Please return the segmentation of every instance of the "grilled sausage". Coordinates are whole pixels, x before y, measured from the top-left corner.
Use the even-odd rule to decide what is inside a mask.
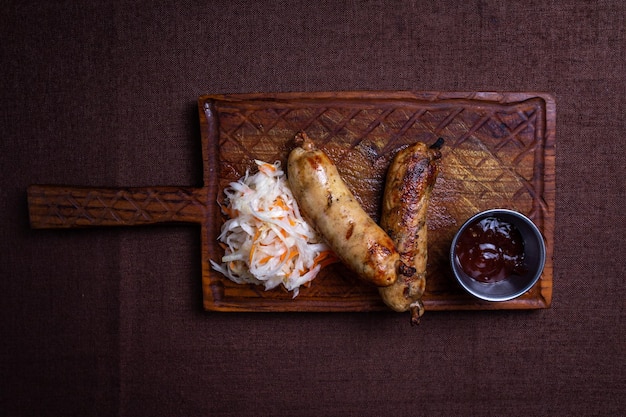
[[[304,217],[308,219],[343,263],[357,274],[361,279],[380,287],[391,285],[396,281],[399,262],[399,255],[389,237],[364,210],[341,178],[335,165],[323,151],[317,149],[305,133],[299,133],[296,137],[296,141],[300,146],[292,150],[288,159],[288,181],[293,194]]]
[[[429,148],[426,144],[419,142],[398,152],[394,158],[387,173],[381,213],[381,226],[392,239],[400,255],[401,265],[398,279],[393,285],[378,289],[386,305],[397,312],[411,311],[411,323],[416,325],[425,311],[421,299],[425,288],[427,257],[427,237],[426,216],[429,198],[438,173],[437,160],[442,157],[438,148],[443,144],[441,140]]]

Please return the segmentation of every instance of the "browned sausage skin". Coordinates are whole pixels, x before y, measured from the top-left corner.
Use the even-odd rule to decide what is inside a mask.
[[[411,310],[411,324],[416,324],[425,311],[421,299],[426,285],[427,243],[427,234],[426,217],[429,199],[438,173],[438,161],[442,156],[438,149],[441,145],[440,141],[431,147],[420,142],[399,151],[394,158],[388,170],[381,213],[381,226],[392,239],[400,255],[401,264],[399,277],[394,284],[379,290],[385,304],[395,311],[401,312]]]
[[[364,210],[341,178],[336,167],[324,152],[316,148],[305,133],[299,133],[296,137],[296,141],[300,146],[291,151],[288,161],[288,182],[302,214],[309,220],[342,262],[357,274],[361,279],[380,287],[391,285],[396,281],[399,256],[391,239],[372,219]]]

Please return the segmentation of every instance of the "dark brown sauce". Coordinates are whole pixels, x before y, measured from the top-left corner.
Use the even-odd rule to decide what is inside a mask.
[[[489,217],[472,222],[458,238],[455,247],[457,260],[467,275],[480,282],[491,283],[503,280],[514,274],[522,274],[524,270],[524,246],[522,237],[517,228],[509,223],[495,217]]]

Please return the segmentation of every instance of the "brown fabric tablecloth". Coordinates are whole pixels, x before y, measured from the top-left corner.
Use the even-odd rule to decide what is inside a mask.
[[[1,234],[0,249],[0,416],[195,416],[386,416],[475,416],[618,415],[626,413],[625,163],[626,139],[626,4],[622,1],[307,1],[279,2],[207,1],[47,2],[3,1],[0,23]],[[201,301],[200,236],[196,226],[180,226],[31,231],[27,219],[26,188],[31,184],[65,184],[91,186],[203,185],[196,97],[209,93],[342,90],[546,91],[557,99],[557,191],[554,254],[554,295],[552,308],[538,311],[430,312],[417,329],[409,327],[405,316],[392,313],[227,314],[203,312]]]

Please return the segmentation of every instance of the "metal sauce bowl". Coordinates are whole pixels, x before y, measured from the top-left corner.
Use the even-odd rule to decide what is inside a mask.
[[[544,240],[538,228],[529,218],[516,211],[505,209],[492,209],[478,213],[467,220],[460,228],[454,236],[450,249],[450,262],[454,276],[461,286],[471,294],[480,299],[488,301],[507,301],[520,296],[532,288],[541,276],[545,264],[546,252]],[[487,217],[494,217],[517,228],[523,240],[524,248],[524,271],[519,274],[513,274],[501,281],[488,283],[479,281],[466,274],[459,262],[456,252],[457,240],[470,225]]]

